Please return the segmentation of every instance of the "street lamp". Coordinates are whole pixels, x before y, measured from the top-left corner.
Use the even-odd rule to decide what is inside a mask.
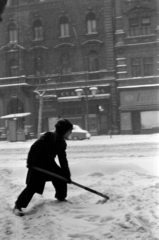
[[[43,98],[46,91],[47,90],[35,90],[34,92],[38,94],[39,100],[39,107],[38,122],[38,127],[37,136],[39,139],[40,135],[42,126],[42,118],[43,104]]]
[[[76,89],[75,91],[77,95],[79,98],[83,98],[85,99],[86,109],[86,130],[90,131],[89,130],[89,118],[88,103],[88,95],[86,90],[85,94],[84,96],[84,92],[83,89],[79,88],[80,89]],[[90,87],[89,90],[90,90],[93,97],[95,97],[96,93],[98,89],[97,87]]]

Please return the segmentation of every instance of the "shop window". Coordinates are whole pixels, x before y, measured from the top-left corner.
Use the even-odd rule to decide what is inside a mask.
[[[11,24],[10,24],[8,28],[9,36],[9,42],[12,43],[17,43],[18,34],[16,25],[13,23]]]
[[[89,71],[92,72],[99,71],[99,62],[98,55],[96,51],[91,51],[88,57],[88,66],[89,64],[88,68],[89,66]]]
[[[142,75],[141,68],[141,59],[139,58],[135,58],[131,60],[131,65],[132,77],[138,77]]]
[[[94,13],[89,13],[86,18],[87,24],[87,33],[89,34],[96,33],[97,32],[97,28],[96,17]]]
[[[64,16],[65,17],[60,18],[60,36],[63,37],[68,37],[69,35],[69,24],[68,17]]]
[[[44,39],[43,38],[43,29],[41,20],[36,20],[33,25],[33,39],[36,41]]]
[[[159,111],[147,111],[145,112],[141,112],[141,128],[144,129],[148,129],[159,128]]]
[[[64,116],[70,116],[81,115],[82,113],[82,108],[79,106],[64,106],[66,107],[61,107],[61,115]]]
[[[144,72],[144,76],[152,76],[154,74],[153,67],[153,58],[151,57],[145,57],[147,58],[143,58],[143,62]]]
[[[71,65],[70,58],[69,54],[65,53],[67,54],[63,54],[61,57],[61,64],[62,72],[63,74],[67,74],[71,73]]]
[[[12,59],[9,63],[9,75],[12,76],[18,76],[19,74],[19,65],[17,60],[16,59]]]

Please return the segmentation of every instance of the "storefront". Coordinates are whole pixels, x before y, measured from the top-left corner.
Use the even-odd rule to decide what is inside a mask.
[[[126,86],[118,87],[119,92],[120,104],[119,111],[120,109],[120,133],[123,134],[133,134],[152,133],[159,132],[159,84],[153,84],[155,85],[131,86]]]
[[[87,130],[93,135],[110,134],[111,128],[111,107],[110,88],[110,84],[95,87],[97,90],[96,94],[94,95],[91,94],[91,87],[80,87],[83,92],[80,98],[76,93],[77,88],[73,87],[64,89],[59,89],[53,92],[53,90],[48,93],[44,95],[43,104],[43,109],[42,132],[54,129],[55,124],[60,117],[69,119],[73,124],[78,125],[82,128]],[[38,98],[37,100],[37,111],[38,109]]]
[[[60,107],[60,115],[67,118],[71,120],[72,123],[80,126],[84,129],[86,129],[93,135],[104,134],[108,134],[110,126],[109,121],[110,98],[110,94],[97,94],[95,98],[91,97],[93,96],[88,96],[88,97],[87,101],[85,98],[80,99],[76,96],[77,97],[63,97],[58,99]]]

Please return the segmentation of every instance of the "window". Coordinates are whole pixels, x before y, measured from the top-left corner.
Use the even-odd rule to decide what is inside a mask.
[[[36,20],[33,25],[33,32],[34,36],[33,37],[35,41],[42,40],[43,38],[43,29],[41,20]]]
[[[129,22],[130,36],[134,36],[139,35],[139,20],[137,16],[136,16],[129,18]]]
[[[149,16],[133,16],[129,18],[129,35],[132,36],[149,35],[151,34],[151,20]]]
[[[61,37],[68,37],[69,35],[69,24],[68,19],[65,15],[65,17],[62,17],[60,20],[60,33]]]
[[[90,72],[99,71],[99,62],[98,55],[95,51],[91,51],[88,57],[88,64],[89,70]]]
[[[152,76],[154,74],[153,65],[153,58],[151,57],[147,57],[143,58],[133,58],[131,61],[131,67],[132,73],[132,77],[147,76]]]
[[[142,75],[141,70],[141,59],[139,58],[135,58],[131,60],[131,65],[132,73],[132,77],[137,77]]]
[[[145,17],[141,18],[142,33],[142,35],[147,35],[151,33],[151,31],[150,26],[151,22],[149,17]]]
[[[62,72],[63,74],[67,74],[71,73],[71,69],[70,56],[67,54],[63,54],[61,57],[61,62]]]
[[[61,109],[61,115],[64,116],[73,116],[82,114],[82,110],[81,106],[72,106],[68,105],[70,106],[61,107],[60,111]]]
[[[44,65],[43,58],[40,56],[36,57],[34,59],[34,70],[35,74],[41,73],[43,71]]]
[[[8,114],[19,113],[23,113],[24,111],[24,105],[22,101],[17,98],[12,99],[8,104],[7,107],[7,112]]]
[[[9,42],[12,43],[16,43],[17,41],[17,37],[18,37],[16,25],[13,23],[11,24],[10,24],[8,29],[9,33]]]
[[[129,25],[130,27],[134,27],[138,26],[138,17],[133,17],[129,19]]]
[[[154,72],[153,71],[153,58],[151,57],[147,57],[143,59],[144,72],[144,76],[152,76]]]
[[[11,0],[10,3],[11,6],[14,6],[19,4],[19,0]]]
[[[144,129],[148,129],[159,128],[159,111],[148,111],[146,112],[141,112],[141,128]]]
[[[89,13],[87,16],[86,21],[87,19],[87,33],[89,34],[96,33],[97,32],[96,23],[96,17],[94,13]]]
[[[144,25],[150,25],[150,18],[148,17],[143,17],[141,20],[141,24]]]
[[[6,6],[10,6],[10,0],[8,0]]]
[[[17,60],[16,59],[12,59],[11,61],[10,59],[9,66],[9,75],[12,76],[18,76],[19,74],[19,65]]]

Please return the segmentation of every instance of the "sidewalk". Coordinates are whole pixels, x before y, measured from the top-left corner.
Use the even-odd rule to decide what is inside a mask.
[[[119,144],[123,145],[124,144],[149,143],[153,144],[154,143],[159,145],[159,134],[146,134],[144,135],[113,135],[110,137],[109,135],[93,136],[92,136],[90,140],[86,140],[74,141],[71,140],[67,141],[67,145],[71,147],[71,146],[75,146],[98,145],[108,145]],[[27,149],[37,140],[35,139],[31,140],[30,140],[23,142],[16,142],[0,141],[0,149],[15,149],[19,148],[20,149],[25,148]]]

